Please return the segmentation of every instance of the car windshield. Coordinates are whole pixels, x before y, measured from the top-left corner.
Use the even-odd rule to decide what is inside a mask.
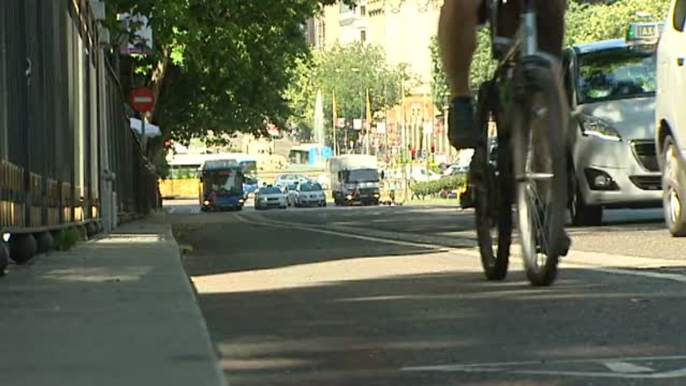
[[[592,53],[581,56],[580,60],[578,84],[580,104],[601,102],[601,101],[625,99],[650,96],[654,96],[657,87],[656,76],[656,57],[652,51],[641,51],[628,49]]]
[[[304,183],[303,185],[302,183],[300,190],[305,192],[320,191],[322,190],[322,188],[320,184],[316,183]]]
[[[377,169],[357,169],[349,171],[345,182],[355,183],[353,182],[379,182],[379,177]]]
[[[267,187],[259,189],[259,193],[262,194],[277,194],[281,193],[281,190],[279,188],[275,187]]]

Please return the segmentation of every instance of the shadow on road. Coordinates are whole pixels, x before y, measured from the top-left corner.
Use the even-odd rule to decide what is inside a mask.
[[[519,272],[512,273],[510,281],[502,283],[487,283],[480,272],[413,275],[365,280],[342,281],[304,288],[203,294],[199,294],[200,304],[207,318],[211,333],[222,355],[222,365],[232,385],[531,385],[588,384],[561,382],[558,377],[518,376],[515,384],[509,374],[418,372],[399,371],[402,367],[462,363],[586,358],[657,355],[668,354],[676,336],[668,331],[681,325],[672,318],[660,319],[670,325],[655,329],[656,316],[667,306],[684,300],[683,292],[655,297],[648,286],[624,291],[616,277],[601,276],[587,271],[565,270],[563,279],[555,287],[541,290],[531,288]],[[609,380],[605,384],[620,385]]]
[[[174,233],[179,243],[192,246],[193,252],[186,256],[184,264],[189,275],[194,276],[214,275],[223,273],[273,269],[301,265],[350,259],[371,258],[382,256],[414,256],[439,253],[441,248],[425,248],[387,244],[316,233],[295,229],[287,229],[239,222],[236,217],[223,216],[224,222],[205,224],[174,224]]]

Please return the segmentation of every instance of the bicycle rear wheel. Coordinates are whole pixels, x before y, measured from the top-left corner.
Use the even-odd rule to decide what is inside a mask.
[[[514,171],[516,187],[518,230],[527,277],[534,286],[550,286],[556,279],[560,255],[566,254],[569,245],[564,228],[566,216],[567,192],[567,161],[564,150],[566,129],[568,124],[568,112],[559,81],[554,71],[544,67],[533,67],[525,70],[527,88],[514,107],[513,116]]]

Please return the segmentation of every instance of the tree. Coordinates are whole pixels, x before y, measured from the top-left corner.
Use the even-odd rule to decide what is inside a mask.
[[[470,72],[470,84],[473,90],[477,90],[480,84],[492,76],[495,69],[496,63],[492,58],[490,32],[488,28],[481,28],[477,34],[477,48],[474,55]],[[435,104],[439,106],[445,105],[446,98],[449,94],[449,90],[447,82],[440,58],[440,54],[437,36],[431,39],[430,47],[432,63],[432,91]]]
[[[323,97],[323,105],[327,126],[332,127],[333,107],[333,96],[335,92],[337,107],[337,116],[345,119],[366,118],[366,94],[369,89],[372,113],[376,113],[396,104],[401,100],[401,83],[411,79],[405,65],[392,66],[387,63],[383,50],[375,46],[356,43],[345,46],[335,46],[331,51],[315,52],[310,60],[298,61],[296,80],[286,94],[289,100],[292,112],[290,120],[299,127],[312,127],[317,92],[321,89]]]
[[[115,36],[123,36],[115,15],[122,13],[147,15],[154,34],[153,56],[121,58],[121,78],[126,92],[133,87],[146,86],[153,88],[157,101],[156,109],[147,115],[161,126],[165,137],[186,140],[194,136],[202,136],[208,129],[218,133],[240,131],[256,131],[262,129],[267,121],[280,122],[288,116],[288,106],[283,95],[294,73],[293,68],[308,52],[304,31],[306,20],[317,12],[323,4],[332,4],[334,0],[108,0],[107,4],[110,29],[116,30]]]
[[[629,23],[637,21],[662,21],[666,19],[670,0],[626,0],[591,4],[577,0],[570,2],[566,22],[566,46],[610,39],[621,38],[625,37]],[[641,13],[647,17],[640,17]]]

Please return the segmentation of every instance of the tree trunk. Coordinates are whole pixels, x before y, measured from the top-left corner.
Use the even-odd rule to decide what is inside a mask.
[[[164,47],[162,51],[163,51],[163,55],[162,59],[158,61],[156,66],[153,70],[151,82],[151,88],[153,92],[155,100],[155,105],[150,111],[145,114],[145,116],[149,122],[152,122],[159,99],[161,89],[166,76],[170,58],[170,54],[171,50],[167,47]]]

